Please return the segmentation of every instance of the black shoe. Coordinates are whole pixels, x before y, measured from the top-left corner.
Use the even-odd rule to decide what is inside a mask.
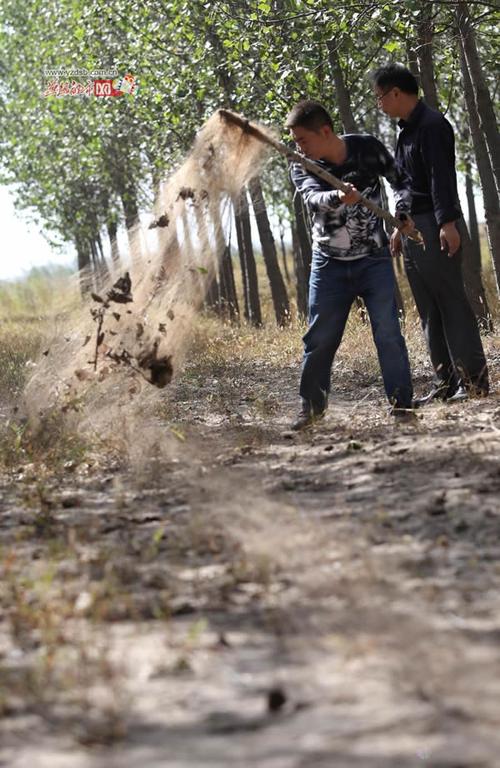
[[[446,402],[451,403],[458,403],[466,401],[469,399],[469,392],[465,387],[461,385],[456,390],[452,396],[446,398]]]
[[[441,401],[447,401],[455,393],[446,385],[444,386],[435,386],[427,395],[417,398],[412,401],[412,408],[421,408],[436,400]]]
[[[315,410],[308,404],[304,404],[296,419],[294,421],[291,426],[291,430],[296,431],[300,431],[311,427],[324,417],[326,410]]]

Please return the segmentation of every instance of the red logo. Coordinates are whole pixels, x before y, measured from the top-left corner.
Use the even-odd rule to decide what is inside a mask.
[[[122,95],[122,92],[117,90],[113,87],[113,79],[100,79],[98,80],[94,80],[94,96],[99,97],[107,97],[118,96]]]

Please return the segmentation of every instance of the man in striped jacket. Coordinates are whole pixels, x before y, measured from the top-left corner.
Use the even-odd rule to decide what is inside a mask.
[[[333,189],[325,182],[296,163],[291,166],[292,181],[303,198],[311,216],[313,249],[309,293],[309,328],[304,337],[304,354],[300,388],[302,408],[291,428],[298,430],[307,428],[324,415],[327,406],[333,360],[341,341],[351,306],[357,295],[363,299],[367,309],[378,354],[385,390],[394,416],[406,416],[412,407],[412,383],[406,346],[400,328],[395,298],[395,280],[388,243],[382,220],[359,203],[360,193],[381,205],[380,175],[390,182],[396,195],[396,209],[403,217],[410,208],[409,185],[388,151],[375,137],[366,134],[336,135],[329,112],[317,101],[302,101],[292,109],[286,121],[300,152],[350,186],[347,193]],[[408,217],[408,229],[413,225]]]

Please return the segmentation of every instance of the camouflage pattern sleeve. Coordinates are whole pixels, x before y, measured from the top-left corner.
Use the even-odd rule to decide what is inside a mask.
[[[318,213],[333,209],[341,205],[338,195],[338,190],[333,189],[325,182],[304,169],[300,163],[293,163],[290,170],[291,178],[293,183],[301,195],[305,203],[308,207],[311,213]]]
[[[397,211],[410,212],[411,206],[411,181],[405,170],[399,165],[393,156],[382,143],[377,139],[373,139],[376,143],[381,165],[381,175],[385,177],[389,182],[394,193],[396,203],[395,207]]]

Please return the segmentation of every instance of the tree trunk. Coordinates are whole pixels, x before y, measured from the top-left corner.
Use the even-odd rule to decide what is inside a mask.
[[[120,263],[120,256],[118,244],[117,239],[117,232],[118,228],[116,220],[109,220],[107,224],[107,231],[110,244],[110,247],[112,263],[118,268]]]
[[[293,188],[293,202],[295,217],[295,237],[296,243],[294,249],[294,262],[296,283],[297,301],[298,315],[306,319],[308,315],[308,291],[312,253],[312,249],[309,234],[309,228],[306,220],[306,216],[302,200],[300,193]]]
[[[426,102],[431,108],[439,110],[439,103],[434,73],[432,48],[433,32],[433,24],[432,20],[433,8],[433,3],[429,2],[424,4],[417,27],[418,39],[418,47],[417,52],[420,75],[420,80]]]
[[[192,238],[190,217],[187,208],[187,200],[182,207],[180,215],[182,226],[182,239],[183,261],[186,264],[195,264],[197,260]],[[222,249],[225,245],[224,240],[222,242]]]
[[[463,220],[458,223],[461,238],[462,252],[462,264],[464,283],[468,298],[475,315],[481,328],[486,331],[493,331],[492,321],[482,281],[481,270],[481,260],[480,251],[476,251],[467,228]]]
[[[220,291],[218,283],[217,276],[214,274],[209,280],[206,296],[205,302],[207,307],[217,312],[220,306]]]
[[[230,248],[227,244],[224,237],[221,217],[220,204],[219,200],[212,199],[210,207],[210,215],[213,225],[213,231],[215,243],[215,256],[218,267],[219,307],[219,313],[233,321],[238,319],[239,310]]]
[[[284,270],[286,283],[289,284],[290,282],[290,275],[288,267],[286,251],[285,240],[285,228],[283,222],[280,217],[279,224],[280,242],[283,270]]]
[[[289,301],[284,281],[279,267],[274,238],[271,230],[259,177],[254,177],[249,183],[249,190],[256,219],[263,256],[270,284],[276,318],[278,325],[283,326],[289,323],[291,319]]]
[[[244,315],[250,324],[256,327],[262,326],[262,317],[260,303],[257,271],[251,236],[251,227],[246,190],[243,190],[235,206],[235,222],[240,263],[242,276],[244,297]]]
[[[395,298],[399,316],[403,319],[405,316],[405,309],[403,297],[398,283],[396,271],[395,272]],[[384,209],[389,210],[389,203],[384,181],[381,178],[380,182],[381,190],[381,204]],[[387,235],[390,239],[392,232],[391,226],[386,221],[383,224]],[[395,258],[392,263],[394,267]]]
[[[337,49],[337,41],[332,38],[327,44],[330,65],[334,82],[336,99],[343,127],[344,133],[358,133],[358,127],[351,108],[350,95],[346,85]]]
[[[467,3],[459,1],[456,12],[459,31],[467,65],[471,78],[480,127],[485,137],[491,165],[496,181],[497,191],[500,192],[500,136],[493,105],[489,90],[483,74],[482,66],[477,49],[475,34],[470,21]]]
[[[198,204],[193,207],[196,224],[196,230],[199,247],[199,260],[202,265],[206,265],[206,255],[212,251],[210,244],[210,237],[208,231],[209,212],[206,206]],[[216,312],[220,311],[220,291],[217,278],[218,263],[214,253],[213,258],[206,266],[208,270],[207,281],[207,286],[205,296],[205,306]],[[224,243],[220,245],[223,247]]]
[[[104,281],[104,274],[97,247],[97,244],[95,238],[91,238],[89,242],[91,267],[94,287],[96,291],[100,291],[103,287]]]
[[[92,287],[90,257],[90,252],[87,240],[75,239],[75,246],[77,253],[77,262],[79,277],[80,292],[83,298],[88,294]]]
[[[482,189],[489,246],[499,295],[500,295],[500,204],[485,139],[480,127],[480,123],[473,91],[472,83],[463,48],[461,44],[461,63],[464,92],[468,115],[471,136]]]
[[[470,162],[467,160],[466,165],[465,183],[468,211],[468,228],[474,250],[475,258],[480,260],[480,242],[477,215],[475,202],[474,189],[471,172]]]
[[[139,213],[134,186],[130,184],[124,189],[123,189],[120,195],[125,217],[125,224],[128,230],[135,226],[139,220]]]
[[[414,44],[412,40],[407,39],[406,44],[407,62],[408,68],[420,84],[420,74],[417,55],[414,48]]]
[[[143,255],[140,237],[140,232],[135,230],[139,222],[139,212],[135,184],[131,181],[125,181],[120,191],[120,197],[125,217],[125,225],[126,225],[130,256],[131,261],[140,261]]]
[[[237,297],[230,246],[226,245],[222,254],[219,272],[219,280],[222,314],[227,315],[232,322],[237,321],[239,316],[239,309]]]
[[[110,279],[110,273],[107,261],[105,255],[102,243],[102,241],[99,231],[96,236],[96,244],[99,256],[102,273],[105,279]]]

